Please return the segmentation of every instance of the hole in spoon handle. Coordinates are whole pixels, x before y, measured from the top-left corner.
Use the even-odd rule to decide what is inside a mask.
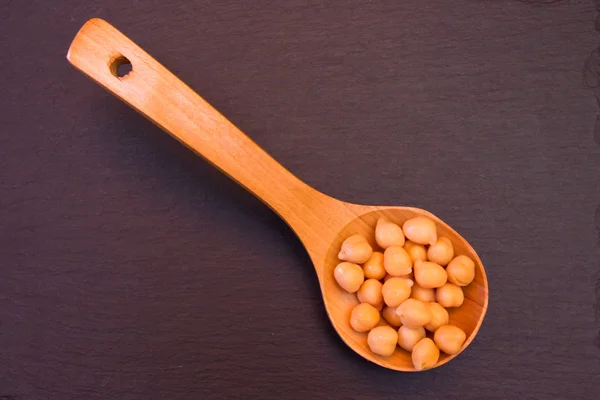
[[[110,65],[110,70],[113,75],[121,80],[126,78],[132,70],[132,66],[130,61],[126,56],[121,55],[112,61]]]

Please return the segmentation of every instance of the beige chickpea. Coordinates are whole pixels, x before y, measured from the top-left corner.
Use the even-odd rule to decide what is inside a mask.
[[[383,356],[389,356],[394,353],[398,340],[398,336],[397,332],[394,328],[387,326],[379,326],[372,329],[369,333],[367,339],[368,345],[373,353]]]
[[[384,267],[387,273],[394,276],[401,276],[409,274],[412,272],[412,262],[408,254],[404,248],[400,246],[389,246],[384,252]]]
[[[382,290],[382,284],[379,280],[373,279],[366,279],[362,284],[357,292],[358,300],[362,303],[368,303],[375,307],[377,307],[383,303]]]
[[[441,306],[446,308],[455,307],[459,307],[463,304],[464,300],[464,294],[461,287],[451,283],[447,283],[436,290],[436,300]]]
[[[377,279],[379,280],[385,277],[386,273],[383,264],[384,257],[382,252],[373,252],[370,258],[364,263],[363,268],[364,274],[366,278],[371,279]]]
[[[425,245],[434,245],[437,241],[437,229],[434,221],[429,218],[421,216],[419,216],[407,220],[403,225],[403,231],[406,238],[415,243]]]
[[[376,242],[381,248],[386,249],[391,246],[403,246],[405,242],[404,234],[401,227],[394,223],[389,221],[381,216],[378,221],[376,226],[375,233]]]
[[[380,315],[378,311],[371,305],[367,303],[362,303],[355,306],[352,310],[350,320],[350,324],[355,331],[360,332],[367,332],[373,328],[379,323],[380,319]]]
[[[423,327],[411,328],[405,325],[404,325],[399,328],[398,333],[398,345],[405,350],[411,352],[416,344],[418,342],[426,336],[425,330]]]
[[[410,298],[406,300],[397,308],[396,313],[398,314],[403,325],[414,328],[424,326],[430,322],[432,317],[430,309],[423,301]]]
[[[372,248],[364,236],[357,234],[349,237],[342,243],[341,250],[338,255],[338,258],[343,261],[354,262],[352,263],[360,264],[364,263],[372,256]]]
[[[449,314],[447,310],[438,303],[436,301],[427,303],[427,304],[431,312],[432,317],[430,322],[424,326],[427,331],[434,332],[441,326],[449,323]]]
[[[414,283],[414,282],[408,279],[403,278],[393,277],[388,280],[383,284],[382,289],[382,293],[383,299],[386,305],[392,307],[397,307],[403,302],[410,297],[411,289]]]
[[[438,348],[432,339],[425,337],[418,342],[413,348],[411,356],[414,368],[418,371],[429,369],[435,367],[439,359],[440,353]]]
[[[435,302],[435,290],[430,288],[423,288],[416,283],[412,287],[410,297],[425,302]]]
[[[334,277],[339,286],[343,289],[349,293],[354,293],[358,291],[364,280],[364,274],[362,268],[358,265],[353,263],[347,262],[343,262],[338,264],[334,270]]]
[[[472,259],[467,256],[463,255],[459,255],[452,260],[448,265],[446,269],[448,277],[448,279],[450,282],[459,286],[466,286],[470,284],[474,279],[475,275],[475,265]]]
[[[383,308],[382,315],[385,320],[391,325],[395,327],[400,327],[402,324],[400,320],[400,318],[396,313],[396,307],[392,307],[386,306],[387,307]]]
[[[442,325],[435,331],[433,340],[439,349],[445,353],[451,355],[458,353],[463,345],[466,339],[466,333],[461,329],[455,326],[451,325]]]
[[[420,286],[427,289],[439,288],[447,282],[447,274],[444,268],[438,264],[432,262],[417,260],[414,267],[414,274],[416,283]]]
[[[454,251],[452,243],[448,238],[444,237],[438,237],[437,242],[429,247],[427,251],[427,257],[429,261],[436,263],[442,266],[446,266],[453,259],[454,255]]]
[[[427,250],[424,245],[414,243],[414,242],[407,240],[404,245],[404,249],[408,252],[410,258],[413,264],[418,260],[427,261]]]

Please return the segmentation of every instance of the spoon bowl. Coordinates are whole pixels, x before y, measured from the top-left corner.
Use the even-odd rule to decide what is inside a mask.
[[[471,246],[449,226],[427,211],[409,207],[381,207],[353,204],[330,197],[309,186],[288,171],[196,93],[132,41],[104,20],[94,18],[85,23],[72,41],[66,58],[72,65],[227,175],[265,203],[287,223],[304,245],[315,267],[328,315],[338,334],[349,347],[363,357],[383,367],[401,371],[415,371],[409,354],[398,348],[392,356],[380,357],[371,352],[367,345],[367,334],[355,332],[349,325],[350,311],[358,300],[338,287],[333,277],[333,270],[339,262],[337,257],[342,241],[352,234],[363,234],[375,249],[374,232],[377,219],[382,216],[400,225],[409,218],[420,215],[428,217],[435,221],[439,234],[452,240],[456,255],[465,254],[475,261],[476,268],[475,281],[465,288],[465,302],[458,310],[449,310],[451,323],[463,329],[467,335],[462,351],[471,343],[481,325],[487,309],[488,297],[487,279],[481,261]],[[442,365],[455,357],[442,354],[437,366]],[[124,75],[119,68],[125,64],[130,64],[130,71]]]
[[[379,365],[390,369],[407,372],[416,372],[412,362],[410,353],[398,347],[392,356],[386,357],[372,353],[367,344],[367,333],[357,333],[350,325],[350,312],[359,302],[355,294],[351,294],[340,288],[333,276],[333,270],[340,261],[337,257],[342,243],[348,237],[354,234],[362,234],[373,248],[382,251],[375,242],[375,227],[379,218],[384,217],[390,221],[402,226],[405,221],[416,216],[425,216],[435,221],[438,235],[450,238],[456,255],[467,255],[475,262],[475,280],[464,288],[465,301],[460,308],[449,308],[450,323],[462,329],[468,336],[459,352],[453,355],[442,353],[436,367],[443,365],[460,354],[474,339],[482,323],[487,310],[488,296],[487,278],[482,263],[474,249],[456,232],[449,226],[429,212],[417,208],[403,207],[379,207],[369,210],[353,219],[341,229],[333,240],[323,262],[323,273],[322,288],[326,308],[332,324],[345,343],[363,357]],[[383,317],[378,325],[388,325]],[[358,210],[361,206],[355,206]]]

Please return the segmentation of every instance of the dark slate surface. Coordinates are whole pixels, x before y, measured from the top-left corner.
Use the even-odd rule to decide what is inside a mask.
[[[64,1],[58,2],[5,0],[0,6],[2,93],[0,102],[0,399],[344,399],[597,399],[600,388],[599,308],[600,136],[593,133],[599,110],[595,94],[600,68],[594,1],[299,1]],[[420,374],[396,373],[377,367],[352,354],[329,325],[309,258],[294,235],[267,207],[75,70],[64,59],[68,45],[80,26],[90,17],[102,17],[127,34],[191,86],[300,178],[332,196],[359,203],[413,205],[428,209],[461,231],[479,252],[487,268],[491,294],[489,312],[477,339],[465,353],[443,368]]]

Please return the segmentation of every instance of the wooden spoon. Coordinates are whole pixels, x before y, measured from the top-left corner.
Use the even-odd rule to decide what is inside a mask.
[[[285,221],[297,235],[305,247],[315,267],[329,318],[342,340],[352,349],[367,360],[387,368],[402,371],[415,371],[409,353],[398,348],[392,356],[384,357],[373,354],[367,346],[367,333],[357,333],[349,325],[350,310],[358,301],[355,296],[342,291],[333,278],[333,270],[339,262],[337,257],[342,241],[350,235],[358,233],[365,235],[375,247],[374,230],[377,219],[382,216],[399,224],[412,217],[420,215],[433,219],[437,223],[438,234],[450,238],[455,248],[455,253],[468,255],[476,262],[476,280],[465,289],[465,302],[459,309],[450,311],[450,322],[462,328],[468,336],[462,350],[470,344],[481,326],[488,306],[488,287],[486,275],[480,259],[472,247],[448,225],[427,211],[410,207],[357,205],[341,201],[326,195],[305,184],[282,166],[190,88],[127,37],[105,21],[91,18],[78,32],[69,49],[67,58],[71,64],[157,125],[207,160],[264,202]],[[119,67],[130,63],[131,71],[122,77]],[[438,367],[456,356],[441,355]]]

